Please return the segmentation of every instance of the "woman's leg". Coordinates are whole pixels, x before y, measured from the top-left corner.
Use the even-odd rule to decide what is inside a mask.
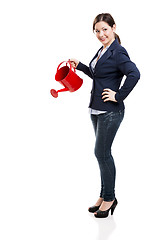
[[[102,114],[96,116],[97,120],[96,127],[96,138],[95,151],[95,155],[98,161],[100,169],[102,183],[102,187],[100,197],[101,197],[106,201],[113,201],[115,198],[115,181],[116,171],[115,167],[114,160],[111,153],[111,148],[114,138],[122,120],[123,120],[124,112],[120,111],[121,112],[113,113],[114,112]],[[95,123],[95,116],[92,116],[92,122],[94,121]]]
[[[95,115],[91,114],[91,118],[94,130],[95,134],[96,137],[97,128],[98,116],[99,115]],[[103,189],[102,191],[103,187],[103,183],[102,178],[101,176],[101,189],[100,196],[96,203],[95,202],[95,206],[100,206],[103,201],[102,193]]]

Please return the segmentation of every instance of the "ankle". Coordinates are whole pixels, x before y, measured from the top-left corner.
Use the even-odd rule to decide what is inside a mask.
[[[96,203],[95,206],[100,206],[104,200],[103,198],[99,197],[99,198]]]

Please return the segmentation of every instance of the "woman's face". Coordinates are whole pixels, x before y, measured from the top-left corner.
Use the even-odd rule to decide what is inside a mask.
[[[94,31],[98,39],[104,46],[105,47],[109,46],[115,39],[115,35],[114,34],[116,29],[116,25],[113,25],[113,27],[110,27],[106,22],[102,21],[99,22],[95,24],[95,29]]]

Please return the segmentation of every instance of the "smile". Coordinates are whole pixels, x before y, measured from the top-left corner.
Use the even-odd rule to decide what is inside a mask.
[[[99,40],[104,41],[108,38],[103,38]]]

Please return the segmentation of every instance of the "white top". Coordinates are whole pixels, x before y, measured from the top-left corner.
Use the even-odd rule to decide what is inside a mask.
[[[94,115],[98,115],[106,112],[107,111],[94,110],[96,109],[89,108],[89,113]]]
[[[107,47],[104,49],[104,48],[101,50],[99,50],[97,58],[94,59],[91,63],[91,67],[94,72],[95,68],[95,67],[98,61],[107,50],[108,50],[109,46]],[[91,115],[92,114],[97,115],[107,112],[105,111],[96,110],[91,108],[89,110]]]

